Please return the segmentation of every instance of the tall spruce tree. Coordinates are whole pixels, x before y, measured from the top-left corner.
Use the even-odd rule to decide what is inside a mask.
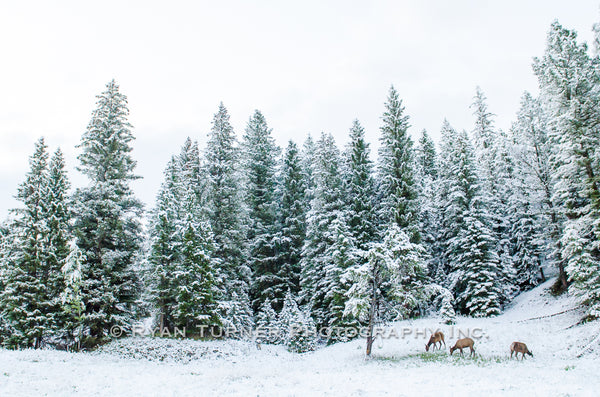
[[[23,203],[25,207],[16,210],[16,220],[11,227],[12,232],[7,234],[3,245],[2,264],[3,269],[2,280],[3,287],[0,296],[0,310],[5,321],[9,324],[12,332],[5,342],[10,347],[39,347],[46,344],[56,344],[64,335],[61,330],[66,320],[63,310],[60,296],[64,288],[64,279],[61,271],[69,252],[68,244],[69,236],[69,216],[67,208],[67,191],[69,187],[61,151],[57,150],[48,165],[47,147],[42,137],[36,144],[35,151],[30,160],[31,169],[27,175],[25,181],[19,188],[17,199]]]
[[[230,117],[224,105],[220,103],[218,110],[213,119],[213,123],[206,150],[206,169],[208,182],[207,195],[210,225],[214,236],[214,247],[213,256],[218,262],[217,274],[223,278],[222,295],[218,298],[221,302],[222,317],[228,325],[239,326],[247,326],[251,321],[252,313],[249,304],[249,285],[251,277],[251,271],[246,262],[244,255],[244,238],[242,196],[240,186],[241,177],[238,172],[240,159],[239,150],[236,145],[236,137],[230,122]]]
[[[511,255],[517,250],[514,245],[515,239],[511,234],[515,230],[511,227],[516,221],[515,212],[511,210],[509,202],[514,193],[514,161],[511,144],[503,132],[494,127],[494,115],[488,110],[487,99],[480,87],[477,87],[472,107],[475,118],[475,127],[472,133],[474,144],[474,155],[477,163],[480,197],[488,217],[501,263],[503,282],[506,288],[505,293],[502,298],[503,303],[509,299],[516,293],[517,289],[514,285],[514,264]]]
[[[133,317],[134,304],[139,293],[139,282],[134,266],[138,257],[142,238],[140,221],[142,210],[142,203],[135,198],[130,186],[131,181],[140,178],[134,174],[136,163],[131,156],[133,136],[132,127],[128,120],[129,113],[126,96],[121,93],[116,82],[112,80],[106,86],[106,90],[98,96],[97,106],[78,147],[83,151],[78,157],[80,163],[79,170],[89,178],[89,185],[76,191],[74,199],[75,219],[74,229],[79,247],[83,254],[81,290],[85,307],[84,315],[86,343],[93,344],[103,341],[108,337],[112,326],[128,328]]]
[[[412,242],[419,242],[418,217],[419,210],[417,199],[417,188],[414,177],[414,164],[413,141],[408,133],[409,123],[409,117],[404,114],[405,109],[393,85],[390,89],[383,116],[383,125],[381,129],[381,146],[379,150],[379,205],[378,216],[381,227],[384,233],[387,226],[394,223],[406,230]]]
[[[276,235],[278,242],[278,277],[279,283],[273,287],[274,301],[273,299],[274,308],[279,312],[282,308],[285,295],[288,290],[296,296],[300,291],[300,277],[301,269],[300,264],[302,249],[306,235],[306,184],[303,176],[301,158],[296,144],[290,140],[284,154],[277,191],[279,199],[278,218],[278,231]]]
[[[310,209],[307,215],[307,237],[303,248],[301,261],[302,271],[301,278],[302,298],[311,308],[312,314],[318,327],[323,327],[328,325],[331,314],[328,309],[330,301],[327,296],[328,290],[331,286],[331,280],[327,278],[327,267],[330,259],[328,254],[328,250],[334,242],[331,226],[335,219],[345,217],[341,213],[343,208],[342,191],[342,181],[339,173],[340,167],[340,154],[331,135],[323,133],[317,144],[313,166],[314,188]]]
[[[589,308],[588,313],[589,317],[600,317],[600,269],[600,184],[599,180],[600,156],[600,136],[599,132],[600,118],[597,111],[600,101],[600,73],[598,67],[598,58],[590,58],[586,44],[577,43],[577,33],[564,28],[557,22],[553,22],[548,36],[546,50],[543,57],[535,61],[534,70],[540,82],[541,94],[547,111],[550,116],[549,136],[554,148],[551,162],[554,169],[555,187],[554,201],[559,207],[564,218],[564,233],[557,249],[562,253],[559,265],[566,263],[566,272],[573,283],[574,291]],[[560,280],[564,289],[566,284],[561,270]]]
[[[504,294],[503,273],[497,253],[495,236],[489,225],[490,221],[481,194],[474,155],[466,133],[458,133],[445,123],[443,131],[443,140],[440,175],[443,190],[441,195],[442,221],[442,238],[445,242],[442,263],[446,264],[445,270],[448,275],[445,285],[456,295],[457,308],[463,313],[478,316],[499,315]]]
[[[173,310],[175,299],[174,275],[176,264],[180,257],[180,251],[182,243],[182,239],[178,232],[178,225],[181,218],[181,197],[179,189],[180,174],[177,165],[179,160],[174,156],[169,162],[164,173],[165,177],[157,196],[155,208],[151,212],[149,222],[149,229],[150,247],[148,259],[148,270],[146,276],[146,286],[149,299],[157,310],[158,324],[160,330],[174,327]]]
[[[257,311],[265,299],[275,300],[284,298],[276,295],[275,288],[281,284],[277,260],[278,244],[276,237],[277,224],[276,175],[277,158],[280,150],[272,137],[265,118],[260,111],[256,110],[247,125],[242,146],[243,150],[244,170],[246,182],[245,191],[245,198],[248,209],[248,215],[247,220],[248,262],[253,272],[251,291],[252,302],[253,308]]]
[[[174,293],[173,318],[175,326],[180,329],[185,328],[188,333],[204,336],[202,326],[217,327],[222,326],[218,308],[218,301],[219,291],[215,282],[215,263],[211,257],[212,245],[212,237],[207,223],[198,223],[191,213],[180,225],[182,238],[180,255],[174,269],[173,279]]]
[[[149,256],[148,285],[150,299],[158,310],[158,322],[162,333],[167,334],[171,332],[170,328],[176,327],[180,329],[184,327],[191,333],[199,333],[204,326],[217,327],[222,325],[218,306],[223,282],[216,274],[216,261],[212,256],[213,247],[212,236],[205,209],[206,195],[203,170],[197,143],[188,138],[182,147],[180,154],[172,158],[165,171],[165,179],[158,194],[156,206],[150,217],[150,236],[151,240]]]
[[[48,335],[52,326],[50,312],[52,308],[47,283],[49,272],[47,267],[48,249],[48,226],[47,222],[48,206],[46,199],[48,179],[48,160],[47,147],[42,137],[36,142],[34,154],[29,158],[30,170],[27,174],[25,180],[19,187],[17,198],[25,206],[18,210],[13,232],[7,236],[13,239],[9,253],[5,253],[3,266],[4,286],[0,300],[4,320],[8,323],[11,329],[10,335],[3,341],[5,345],[11,347],[41,347],[43,339]]]
[[[521,106],[517,114],[517,119],[513,124],[511,130],[512,140],[515,147],[517,191],[515,197],[517,204],[515,210],[520,212],[519,217],[519,223],[514,225],[516,229],[512,236],[518,240],[517,244],[522,244],[518,251],[516,261],[517,281],[522,290],[535,285],[537,281],[545,278],[541,265],[547,258],[556,263],[561,255],[548,248],[555,246],[561,234],[562,222],[552,198],[554,193],[554,184],[551,177],[552,169],[550,164],[551,146],[548,137],[547,117],[539,99],[526,92],[522,97]]]
[[[417,166],[416,171],[419,189],[420,214],[419,215],[421,242],[425,249],[428,272],[431,277],[438,282],[443,281],[437,278],[437,271],[440,265],[440,259],[441,247],[439,233],[440,232],[438,200],[438,172],[437,155],[434,142],[424,129],[420,137],[416,151]]]
[[[346,154],[345,194],[348,205],[348,226],[358,249],[364,250],[368,249],[368,245],[376,239],[377,225],[375,214],[375,182],[373,174],[373,164],[369,157],[369,145],[365,139],[365,132],[359,121],[355,120],[350,130],[350,142]]]
[[[71,215],[69,209],[69,201],[68,192],[70,185],[66,172],[62,151],[57,149],[50,160],[49,167],[46,198],[47,202],[47,212],[46,219],[48,231],[47,243],[48,245],[47,264],[48,277],[46,286],[49,293],[53,315],[53,332],[56,338],[63,338],[62,328],[69,319],[63,315],[61,295],[65,289],[65,279],[62,270],[71,251],[69,244],[71,237],[70,225]]]

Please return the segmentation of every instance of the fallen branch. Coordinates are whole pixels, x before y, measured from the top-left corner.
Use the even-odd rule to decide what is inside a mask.
[[[579,308],[572,308],[560,312],[549,315],[542,316],[516,321],[518,322],[522,322],[540,319],[553,317],[556,316],[569,312],[577,310],[579,310]]]

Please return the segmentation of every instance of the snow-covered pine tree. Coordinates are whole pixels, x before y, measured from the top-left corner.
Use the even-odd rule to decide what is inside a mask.
[[[514,265],[510,254],[517,250],[512,244],[514,239],[511,235],[511,225],[515,223],[514,214],[510,208],[509,201],[513,194],[513,177],[514,161],[511,151],[511,144],[504,133],[494,127],[494,115],[488,110],[487,99],[480,87],[477,87],[474,101],[471,106],[475,119],[475,127],[472,133],[474,144],[474,153],[477,166],[481,202],[487,214],[497,246],[504,280],[502,282],[506,288],[505,293],[502,298],[503,302],[511,299],[516,291],[514,284]]]
[[[545,107],[550,117],[549,136],[554,148],[551,161],[554,171],[555,190],[554,201],[565,218],[564,231],[559,248],[562,253],[562,259],[567,262],[566,271],[573,284],[573,289],[589,307],[588,316],[598,317],[599,297],[589,288],[599,279],[600,265],[600,185],[598,174],[600,166],[600,117],[597,110],[600,105],[598,59],[589,57],[587,45],[577,43],[577,33],[564,28],[557,22],[553,22],[548,36],[546,50],[543,57],[535,60],[534,70],[539,79],[541,92]],[[574,241],[582,248],[576,250]]]
[[[544,278],[542,267],[543,260],[545,256],[545,250],[546,242],[543,238],[543,234],[540,227],[540,216],[535,212],[527,187],[515,193],[511,201],[515,204],[511,206],[514,210],[514,221],[511,232],[513,250],[512,255],[512,261],[515,267],[515,278],[516,286],[522,291],[528,290],[538,285]]]
[[[379,204],[378,215],[381,234],[385,234],[386,229],[389,224],[394,223],[406,230],[413,242],[420,242],[418,215],[419,211],[417,197],[418,191],[414,177],[414,163],[413,142],[408,132],[409,124],[409,117],[404,114],[404,107],[395,88],[392,86],[389,91],[388,99],[385,104],[386,109],[383,115],[383,125],[381,129],[382,136],[380,140],[378,172],[379,182]]]
[[[6,306],[4,295],[6,289],[6,285],[10,282],[9,278],[10,274],[9,270],[13,268],[20,255],[18,248],[18,240],[17,235],[19,231],[15,224],[14,220],[7,220],[4,222],[0,223],[0,291],[3,291],[0,294],[0,344],[4,345],[6,340],[14,333],[14,329],[9,322],[7,317]]]
[[[277,159],[280,150],[271,135],[272,131],[268,126],[265,118],[260,111],[256,110],[247,125],[242,145],[245,182],[245,199],[248,210],[247,222],[248,262],[253,274],[250,293],[254,310],[258,311],[264,300],[268,298],[276,301],[284,296],[275,296],[281,291],[277,291],[283,282],[279,277],[279,267],[277,261],[278,242],[276,236],[277,225],[276,174]]]
[[[83,315],[85,308],[81,289],[82,283],[82,264],[84,260],[82,252],[77,245],[75,240],[71,240],[69,247],[69,253],[61,270],[63,276],[65,287],[60,297],[64,315],[64,320],[62,324],[62,337],[68,349],[80,350],[81,346],[81,340],[83,333],[84,320]]]
[[[345,308],[348,297],[347,293],[352,284],[351,278],[348,273],[350,268],[356,265],[359,259],[352,234],[347,225],[343,212],[338,212],[338,217],[331,223],[330,228],[333,240],[325,254],[326,258],[325,272],[326,294],[325,299],[327,303],[328,326],[330,333],[328,339],[328,343],[348,340],[346,330],[350,328],[357,329],[360,325],[358,319],[352,317],[344,316]],[[343,332],[336,332],[340,330]]]
[[[5,344],[11,347],[40,347],[55,337],[62,322],[62,309],[59,297],[64,285],[60,270],[66,257],[66,240],[68,236],[68,218],[65,198],[68,184],[60,151],[56,153],[51,163],[52,168],[49,172],[47,147],[42,137],[36,144],[34,153],[30,159],[30,168],[25,181],[19,188],[17,198],[25,206],[15,211],[17,215],[13,232],[7,236],[13,240],[6,242],[3,267],[3,289],[0,295],[0,304],[4,320],[9,324],[12,331]]]
[[[433,279],[437,279],[437,271],[440,266],[440,259],[441,247],[439,235],[440,230],[438,200],[438,171],[437,156],[434,142],[427,133],[426,130],[423,130],[416,149],[416,172],[419,189],[420,212],[419,214],[421,243],[425,249],[428,273]]]
[[[269,299],[267,298],[262,304],[256,316],[257,343],[261,343],[278,344],[282,342],[283,334],[280,332],[277,314],[273,308]]]
[[[212,236],[205,208],[206,198],[204,170],[202,166],[197,143],[187,137],[179,155],[172,158],[165,171],[165,178],[158,195],[156,205],[150,216],[150,248],[147,273],[148,294],[151,301],[158,311],[157,319],[160,330],[185,327],[191,335],[200,332],[204,326],[219,327],[221,323],[217,298],[222,296],[223,281],[216,275],[216,260],[211,257],[212,249]]]
[[[421,245],[411,242],[407,233],[396,224],[391,224],[382,242],[372,244],[370,249],[365,253],[366,261],[350,268],[348,276],[352,283],[351,287],[347,293],[348,299],[345,308],[345,316],[352,317],[368,324],[367,349],[365,354],[370,355],[373,341],[373,329],[377,322],[408,317],[427,299],[425,286],[426,280],[426,269],[423,262],[423,249]]]
[[[422,130],[416,150],[415,149],[416,155],[417,168],[420,176],[427,176],[434,180],[436,179],[438,173],[437,162],[437,155],[434,142],[427,132],[426,130]]]
[[[316,327],[310,315],[307,314],[300,310],[294,297],[290,291],[285,295],[283,308],[279,315],[278,323],[283,337],[283,343],[290,352],[301,353],[314,350],[316,347],[316,336],[317,334]]]
[[[57,149],[50,160],[47,187],[47,215],[46,219],[48,232],[48,240],[47,265],[48,277],[47,286],[53,314],[52,325],[53,332],[58,338],[62,333],[65,319],[61,308],[61,295],[65,288],[65,280],[61,270],[65,264],[70,252],[69,244],[70,236],[70,211],[68,207],[68,192],[70,184],[66,173],[64,159],[61,150]]]
[[[148,298],[157,310],[157,319],[159,328],[162,333],[165,328],[169,329],[174,327],[173,310],[176,301],[175,294],[174,276],[176,264],[180,258],[180,252],[183,238],[179,234],[182,227],[178,227],[181,217],[180,173],[178,166],[178,159],[174,156],[169,162],[164,173],[165,178],[158,193],[155,207],[151,212],[149,221],[150,247],[147,263],[148,267],[145,277]]]
[[[453,178],[454,172],[453,168],[454,160],[455,143],[457,132],[450,124],[446,118],[441,126],[441,141],[438,159],[438,178],[435,191],[436,203],[434,210],[438,215],[438,236],[437,240],[438,250],[436,261],[432,263],[437,267],[430,271],[434,281],[450,289],[450,281],[448,277],[453,270],[452,268],[449,245],[449,241],[459,233],[461,220],[458,216],[460,212],[455,206],[447,207],[451,202],[450,194],[453,183]]]
[[[191,214],[196,222],[204,221],[208,219],[207,203],[207,191],[206,170],[203,166],[197,141],[193,141],[188,137],[184,143],[178,157],[176,156],[178,177],[178,184],[177,189],[181,197],[179,213],[179,220],[185,221],[187,216]]]
[[[324,327],[328,325],[331,314],[328,310],[329,304],[327,297],[328,290],[332,287],[329,280],[326,276],[326,269],[330,261],[328,250],[334,242],[331,226],[336,218],[341,218],[345,216],[339,213],[343,211],[342,190],[342,180],[339,173],[340,167],[340,154],[331,135],[323,133],[317,144],[313,167],[314,189],[310,209],[307,215],[307,231],[306,240],[303,248],[301,264],[302,270],[301,278],[302,296],[303,301],[308,303],[316,323],[318,327]]]
[[[284,153],[277,191],[277,195],[279,199],[278,216],[278,227],[279,231],[276,235],[278,242],[278,264],[279,268],[277,276],[279,283],[273,286],[274,299],[272,303],[278,312],[283,308],[283,299],[288,290],[297,295],[300,290],[300,275],[301,271],[300,264],[302,249],[306,235],[306,186],[302,171],[302,164],[297,146],[294,142],[290,141]]]
[[[439,314],[446,324],[454,324],[456,315],[454,308],[454,298],[451,292],[444,288],[442,293],[440,297],[441,304]]]
[[[220,103],[218,110],[213,119],[213,123],[206,150],[206,169],[208,182],[207,193],[210,225],[214,236],[214,246],[213,257],[218,260],[217,275],[225,281],[222,287],[222,293],[219,297],[222,319],[227,325],[244,326],[252,322],[252,313],[248,298],[251,275],[251,271],[244,258],[244,237],[242,199],[240,184],[241,177],[238,172],[239,162],[239,151],[236,145],[235,134],[230,122],[230,117],[224,105]]]
[[[560,255],[553,255],[549,247],[554,246],[559,240],[562,228],[560,219],[552,199],[554,186],[551,176],[552,170],[550,163],[551,147],[547,133],[547,118],[539,101],[526,91],[521,100],[521,107],[517,114],[517,119],[513,124],[511,129],[512,139],[515,150],[516,168],[515,177],[516,187],[512,212],[519,211],[518,224],[513,225],[515,229],[511,235],[516,239],[515,245],[522,245],[516,253],[515,264],[517,272],[517,284],[523,289],[536,285],[537,281],[546,279],[541,266],[547,257],[557,264]]]
[[[133,136],[132,127],[128,120],[129,113],[126,96],[121,93],[116,82],[112,80],[106,86],[106,90],[98,96],[97,106],[79,145],[82,151],[78,158],[80,162],[79,170],[90,179],[89,185],[76,191],[74,198],[75,223],[74,232],[83,255],[81,290],[85,307],[85,344],[92,345],[103,342],[108,338],[111,327],[118,326],[127,329],[131,323],[134,307],[139,291],[139,281],[133,267],[138,258],[142,237],[140,220],[142,211],[142,204],[134,195],[129,183],[138,178],[133,172],[136,164],[131,155]]]
[[[359,121],[355,120],[350,130],[350,142],[346,153],[345,196],[345,200],[348,204],[348,226],[353,237],[357,249],[366,250],[369,244],[376,239],[377,229],[377,221],[375,215],[375,182],[373,174],[373,164],[369,157],[369,145],[365,139],[365,132]]]
[[[212,249],[212,237],[210,233],[208,223],[198,222],[193,218],[193,214],[189,214],[184,222],[178,226],[184,229],[177,232],[183,236],[180,251],[180,256],[174,267],[173,284],[175,291],[173,310],[173,323],[179,329],[185,329],[187,334],[205,336],[201,331],[203,326],[213,328],[222,326],[219,316],[217,298],[219,291],[215,283],[214,270],[214,261],[210,256]]]
[[[47,190],[48,155],[45,140],[41,138],[36,142],[34,153],[30,158],[30,170],[27,174],[25,180],[19,187],[17,198],[25,206],[17,211],[17,218],[14,226],[15,230],[7,237],[16,239],[11,244],[11,253],[5,254],[3,290],[0,297],[0,302],[4,319],[10,325],[12,333],[3,341],[6,347],[40,347],[43,339],[49,332],[48,303],[46,285],[45,263],[47,254],[47,241],[48,233],[46,220],[47,210],[46,196]]]
[[[446,241],[443,254],[449,275],[446,284],[456,297],[456,306],[461,312],[475,316],[499,315],[504,294],[502,281],[504,276],[496,250],[496,241],[494,233],[488,225],[490,221],[481,195],[473,151],[465,132],[458,134],[446,124],[443,138],[445,143],[442,148],[442,164],[440,176],[445,190],[441,204],[443,210],[442,237]]]
[[[300,156],[301,160],[301,164],[305,187],[305,204],[307,211],[310,207],[310,204],[313,198],[313,193],[315,188],[314,169],[316,150],[316,145],[311,135],[309,133],[303,145],[302,151]]]

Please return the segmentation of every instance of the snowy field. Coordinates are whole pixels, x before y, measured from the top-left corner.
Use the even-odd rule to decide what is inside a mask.
[[[546,293],[551,281],[519,297],[503,315],[489,319],[459,318],[452,329],[432,318],[400,322],[392,327],[403,337],[376,341],[372,360],[364,360],[365,341],[359,340],[323,348],[315,352],[298,355],[289,353],[283,347],[263,345],[259,351],[253,343],[236,341],[200,342],[133,338],[117,341],[96,352],[75,354],[55,351],[16,351],[0,350],[0,396],[74,395],[99,396],[206,396],[229,395],[260,396],[352,395],[479,396],[509,395],[522,396],[597,396],[600,389],[600,364],[599,321],[573,327],[582,315],[570,297],[555,298]],[[445,332],[447,348],[454,344],[453,333],[470,331],[481,337],[474,342],[477,355],[474,359],[448,355],[448,349],[433,353],[424,353],[426,338],[415,332],[438,327]],[[509,360],[509,344],[514,341],[524,341],[535,355],[522,361]]]

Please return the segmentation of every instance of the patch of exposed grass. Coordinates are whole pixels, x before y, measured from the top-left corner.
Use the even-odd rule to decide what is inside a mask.
[[[472,357],[466,354],[464,356],[456,355],[451,356],[446,352],[438,352],[434,353],[422,352],[398,356],[373,356],[372,358],[375,362],[398,363],[405,363],[409,362],[417,364],[438,363],[446,363],[449,365],[476,365],[482,367],[504,363],[510,360],[506,357],[500,356],[483,356],[476,354]]]

